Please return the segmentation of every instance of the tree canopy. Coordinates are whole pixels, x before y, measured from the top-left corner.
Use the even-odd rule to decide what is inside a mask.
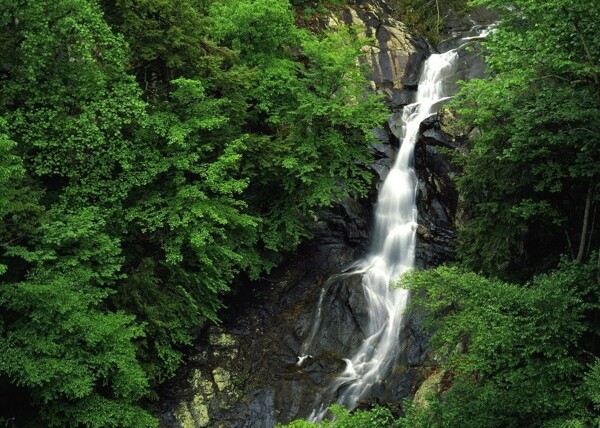
[[[527,270],[527,266],[555,264],[559,253],[568,252],[581,261],[590,253],[589,245],[598,235],[592,236],[592,208],[598,200],[600,116],[600,41],[598,29],[599,8],[585,1],[568,2],[558,0],[547,2],[511,1],[476,1],[481,5],[505,10],[499,26],[484,42],[491,79],[469,81],[458,98],[459,111],[465,121],[477,127],[481,135],[474,141],[471,151],[463,160],[464,174],[458,179],[459,191],[464,199],[467,215],[460,242],[464,261],[472,268],[493,274],[505,274],[512,269]]]
[[[280,261],[281,257],[308,236],[313,213],[348,195],[365,196],[373,175],[368,172],[370,130],[385,121],[385,106],[370,92],[362,70],[355,65],[364,41],[346,30],[313,34],[295,27],[294,12],[287,0],[243,1],[85,0],[6,0],[0,12],[0,172],[0,353],[0,390],[23,397],[18,406],[2,407],[3,421],[35,426],[141,427],[158,425],[151,413],[155,387],[173,375],[195,330],[205,322],[217,322],[223,296],[239,276],[254,278]]]

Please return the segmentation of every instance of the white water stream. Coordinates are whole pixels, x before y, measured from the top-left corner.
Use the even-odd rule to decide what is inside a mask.
[[[317,421],[323,418],[330,403],[323,401],[330,398],[350,409],[355,408],[358,401],[365,397],[370,388],[388,375],[396,358],[400,352],[401,344],[399,338],[403,325],[403,313],[408,303],[409,293],[405,289],[390,287],[399,276],[414,267],[416,242],[417,220],[416,193],[418,181],[413,165],[413,154],[421,122],[429,116],[436,113],[441,103],[449,97],[448,89],[454,87],[455,66],[458,55],[456,49],[445,53],[432,55],[425,61],[418,87],[415,102],[404,107],[402,114],[402,129],[395,132],[402,140],[398,156],[380,190],[375,210],[374,229],[370,251],[364,258],[358,261],[347,275],[361,274],[363,290],[368,311],[368,322],[363,328],[365,339],[352,355],[344,359],[346,366],[344,371],[331,381],[316,400],[315,409],[308,420]],[[320,297],[315,319],[308,338],[304,343],[298,361],[299,367],[309,356],[310,348],[318,333],[324,289]]]
[[[400,350],[399,338],[404,310],[408,302],[408,290],[389,287],[400,275],[414,267],[415,257],[417,222],[416,192],[418,181],[413,165],[414,147],[418,137],[420,123],[434,112],[440,101],[446,99],[445,80],[453,75],[456,52],[452,52],[430,56],[425,64],[419,84],[415,103],[404,107],[402,117],[402,143],[394,164],[380,190],[375,211],[374,229],[370,253],[358,263],[356,272],[362,273],[362,283],[368,307],[369,319],[366,328],[366,338],[351,358],[346,359],[346,369],[333,383],[332,388],[337,389],[344,385],[344,389],[338,398],[338,402],[349,408],[354,408],[358,400],[362,398],[372,385],[380,381],[385,376]]]

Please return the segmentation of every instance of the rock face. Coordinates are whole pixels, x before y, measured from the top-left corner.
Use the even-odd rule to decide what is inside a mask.
[[[452,136],[442,131],[436,116],[423,120],[420,129],[421,135],[415,148],[415,167],[419,180],[419,189],[417,197],[418,217],[418,224],[417,265],[422,268],[438,265],[454,258],[454,249],[452,243],[455,237],[454,220],[456,214],[458,194],[450,176],[456,172],[447,159],[437,151],[439,147],[454,150],[463,150],[453,140]]]
[[[417,86],[422,63],[426,57],[428,47],[425,40],[410,35],[403,23],[392,18],[389,14],[390,8],[382,1],[356,1],[355,7],[346,9],[341,13],[341,17],[331,17],[329,26],[346,25],[351,25],[361,30],[362,34],[371,39],[373,43],[363,48],[365,59],[372,71],[370,78],[373,85],[373,89],[386,95],[386,99],[390,107],[395,108],[405,105],[411,102]]]
[[[364,337],[361,326],[365,317],[360,275],[348,276],[340,280],[334,276],[367,251],[371,204],[362,204],[352,200],[347,200],[322,214],[315,224],[315,238],[301,247],[290,261],[281,266],[267,278],[242,290],[237,296],[233,296],[222,326],[210,326],[201,335],[184,369],[164,391],[161,406],[161,427],[270,428],[277,423],[309,416],[315,405],[315,399],[330,377],[340,373],[346,364],[342,360]],[[418,366],[426,352],[426,337],[421,333],[415,320],[409,321],[401,339],[407,350],[398,360],[394,368],[394,378],[373,389],[373,397],[365,402],[391,402],[412,395],[425,376]],[[297,366],[303,341],[309,336],[315,316],[320,316],[321,324],[310,351],[320,359],[307,358]],[[321,298],[324,310],[322,314],[316,314],[317,303]],[[386,158],[390,164],[394,158]]]
[[[345,368],[343,357],[365,337],[360,327],[365,317],[361,281],[358,275],[336,276],[367,252],[373,204],[376,199],[378,183],[367,201],[358,201],[347,199],[316,215],[313,228],[314,239],[304,244],[268,277],[236,288],[239,292],[231,297],[221,325],[209,327],[201,332],[185,366],[171,383],[165,386],[158,411],[162,427],[269,428],[279,422],[308,417],[315,406],[315,399],[329,379]],[[453,258],[454,220],[457,204],[457,194],[450,178],[453,171],[449,163],[438,151],[440,147],[452,150],[461,150],[460,142],[473,130],[456,129],[451,112],[446,111],[423,122],[421,126],[422,135],[415,150],[415,163],[419,180],[417,265],[421,268],[433,267]],[[344,12],[339,22],[359,24],[366,34],[377,39],[377,47],[370,50],[374,86],[388,95],[388,104],[395,110],[412,100],[422,60],[427,56],[426,46],[407,35],[402,25],[386,16],[384,2],[375,7],[369,2],[357,1],[356,9]],[[420,320],[408,313],[401,339],[404,349],[397,358],[390,377],[372,387],[371,394],[360,405],[368,406],[375,403],[398,402],[403,398],[412,397],[431,371],[422,364],[427,356],[427,337],[420,329]],[[389,128],[375,131],[373,172],[381,181],[386,177],[395,158],[399,142],[392,131],[396,115],[392,115]],[[301,361],[302,345],[311,335],[314,318],[320,319],[320,327],[309,350],[320,358],[307,357]],[[458,72],[468,78],[480,73],[466,61]]]
[[[347,200],[320,216],[315,225],[315,239],[302,246],[290,261],[279,267],[269,278],[249,286],[232,299],[229,313],[225,315],[223,326],[209,328],[202,334],[186,367],[163,396],[169,398],[163,402],[162,426],[175,427],[273,427],[276,421],[288,421],[294,418],[308,416],[313,398],[328,375],[339,371],[343,363],[336,355],[344,351],[339,349],[347,339],[359,340],[360,333],[348,318],[360,316],[360,290],[353,281],[336,284],[323,297],[328,310],[329,333],[319,338],[318,345],[332,357],[316,368],[308,358],[302,369],[296,365],[303,337],[312,324],[313,310],[326,280],[360,255],[368,244],[368,208],[352,200]]]

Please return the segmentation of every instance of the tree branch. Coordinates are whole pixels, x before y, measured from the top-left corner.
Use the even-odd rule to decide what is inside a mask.
[[[565,229],[565,233],[568,245],[569,252],[571,257],[571,260],[574,260],[575,258],[571,240],[569,235],[568,230]]]

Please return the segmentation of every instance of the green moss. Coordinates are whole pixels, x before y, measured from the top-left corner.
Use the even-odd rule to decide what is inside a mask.
[[[212,371],[214,381],[218,388],[221,392],[225,389],[232,385],[230,372],[220,367],[218,367]]]
[[[181,403],[180,407],[175,411],[174,415],[176,419],[179,423],[182,428],[194,428],[195,424],[194,419],[186,403]]]
[[[205,398],[201,395],[196,395],[193,400],[191,405],[192,409],[192,413],[194,414],[197,425],[197,427],[205,427],[209,426],[210,420],[208,413],[208,407],[205,401]]]
[[[438,114],[438,118],[440,125],[441,130],[446,133],[454,137],[458,137],[465,136],[471,132],[473,128],[473,126],[460,121],[460,118],[457,116],[455,111],[448,108],[442,108]]]
[[[238,345],[235,339],[232,335],[225,333],[221,333],[219,334],[209,335],[209,341],[210,345],[214,346],[218,346],[229,347]]]
[[[181,428],[203,428],[209,426],[210,422],[210,419],[208,411],[208,405],[206,402],[206,398],[201,394],[196,394],[190,404],[183,402],[175,412],[174,415]]]
[[[428,408],[430,398],[438,394],[440,385],[443,375],[443,371],[438,371],[429,376],[421,385],[415,394],[413,401],[417,406],[424,408]]]
[[[192,377],[190,382],[195,392],[201,393],[205,397],[208,399],[214,398],[215,394],[213,385],[211,381],[203,378],[200,370],[196,369],[192,372]]]

